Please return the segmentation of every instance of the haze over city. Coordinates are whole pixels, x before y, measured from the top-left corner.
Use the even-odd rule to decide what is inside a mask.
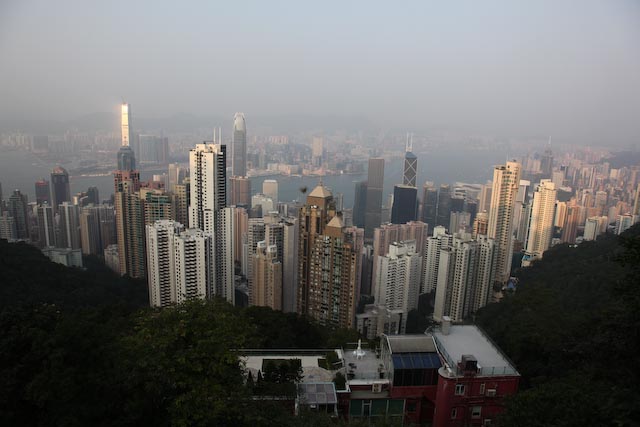
[[[0,51],[3,65],[0,71],[0,128],[9,131],[43,121],[67,121],[92,113],[110,111],[124,99],[135,104],[138,118],[163,118],[186,113],[205,118],[220,117],[230,120],[234,111],[244,111],[255,123],[277,118],[293,123],[303,116],[358,120],[366,126],[420,131],[444,128],[455,131],[514,137],[551,137],[559,143],[629,147],[640,137],[637,114],[640,109],[640,4],[635,1],[541,1],[531,2],[487,1],[390,3],[386,2],[326,2],[312,4],[290,1],[266,2],[154,2],[6,1],[0,5]]]
[[[174,2],[4,0],[0,8],[0,425],[23,426],[476,427],[617,427],[638,425],[640,402],[640,42],[639,1],[513,0],[296,2],[292,1]]]

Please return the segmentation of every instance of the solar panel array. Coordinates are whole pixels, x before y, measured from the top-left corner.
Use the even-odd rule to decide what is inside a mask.
[[[442,366],[438,353],[402,353],[400,354],[392,354],[392,360],[394,369],[436,369]]]

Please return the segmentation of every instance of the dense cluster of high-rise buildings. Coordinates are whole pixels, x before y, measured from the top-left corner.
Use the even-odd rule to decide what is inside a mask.
[[[264,179],[261,189],[252,191],[248,165],[260,163],[247,150],[247,126],[244,114],[235,113],[229,145],[223,140],[221,128],[211,141],[194,144],[188,151],[189,165],[170,163],[166,176],[143,183],[137,168],[139,157],[168,163],[166,138],[135,134],[130,104],[121,105],[120,147],[117,157],[112,199],[101,200],[96,187],[71,195],[68,171],[55,166],[49,178],[35,182],[36,201],[32,203],[17,189],[4,202],[0,187],[0,238],[31,241],[51,257],[73,265],[81,265],[81,255],[98,255],[117,273],[148,281],[150,306],[165,307],[188,299],[220,297],[236,305],[258,305],[309,316],[324,325],[356,328],[367,337],[405,333],[410,311],[417,309],[421,298],[428,298],[436,321],[448,318],[460,322],[514,285],[511,276],[512,267],[529,266],[555,244],[593,240],[605,232],[620,233],[638,221],[640,210],[639,167],[614,168],[595,153],[581,152],[555,159],[549,147],[541,154],[535,154],[494,167],[492,180],[484,184],[418,184],[418,157],[414,153],[412,134],[407,137],[403,161],[402,181],[395,184],[389,199],[384,201],[385,159],[375,154],[370,157],[366,181],[355,182],[353,208],[343,206],[342,194],[335,194],[320,181],[313,189],[301,188],[302,200],[282,201],[276,179]],[[309,156],[312,167],[322,168],[329,157],[324,138],[313,137]],[[269,143],[286,144],[287,140],[275,139]]]

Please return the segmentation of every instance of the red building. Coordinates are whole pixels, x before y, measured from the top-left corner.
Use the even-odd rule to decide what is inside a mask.
[[[442,427],[455,426],[489,426],[503,409],[503,397],[517,393],[520,376],[511,363],[484,333],[474,325],[452,325],[445,321],[442,329],[431,334],[382,336],[380,352],[366,350],[344,351],[343,358],[347,373],[347,391],[338,392],[340,412],[349,419],[358,420],[369,419],[372,426],[382,419],[394,424]]]
[[[445,321],[441,330],[433,333],[433,339],[443,360],[443,365],[439,370],[438,388],[436,396],[436,408],[432,424],[439,427],[470,426],[491,426],[497,415],[504,410],[503,401],[504,397],[515,394],[518,389],[520,376],[513,365],[494,343],[478,327],[471,325],[450,325]]]

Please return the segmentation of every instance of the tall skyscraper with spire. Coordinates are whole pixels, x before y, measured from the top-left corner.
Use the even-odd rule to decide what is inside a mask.
[[[118,162],[118,170],[123,171],[130,171],[136,169],[135,156],[131,146],[132,133],[131,128],[131,112],[130,105],[124,102],[121,106],[121,146],[117,156]]]
[[[232,149],[232,176],[246,176],[247,147],[246,144],[246,127],[245,118],[243,113],[237,113],[234,115]]]
[[[502,285],[506,284],[510,276],[513,248],[514,209],[520,181],[521,166],[515,160],[494,168],[493,182],[488,227],[488,237],[494,239],[496,248],[494,262],[496,283]]]
[[[416,187],[417,177],[418,160],[416,155],[412,151],[413,140],[412,139],[412,135],[408,135],[407,138],[404,162],[403,181],[403,185],[412,187]]]
[[[136,163],[134,154],[130,147],[131,135],[131,126],[130,105],[122,103],[121,108],[121,146],[117,156],[118,169],[114,173],[114,200],[116,215],[116,231],[120,273],[135,278],[145,278],[145,241],[144,218],[142,204],[139,196],[140,184],[140,178],[139,173],[135,168]]]

